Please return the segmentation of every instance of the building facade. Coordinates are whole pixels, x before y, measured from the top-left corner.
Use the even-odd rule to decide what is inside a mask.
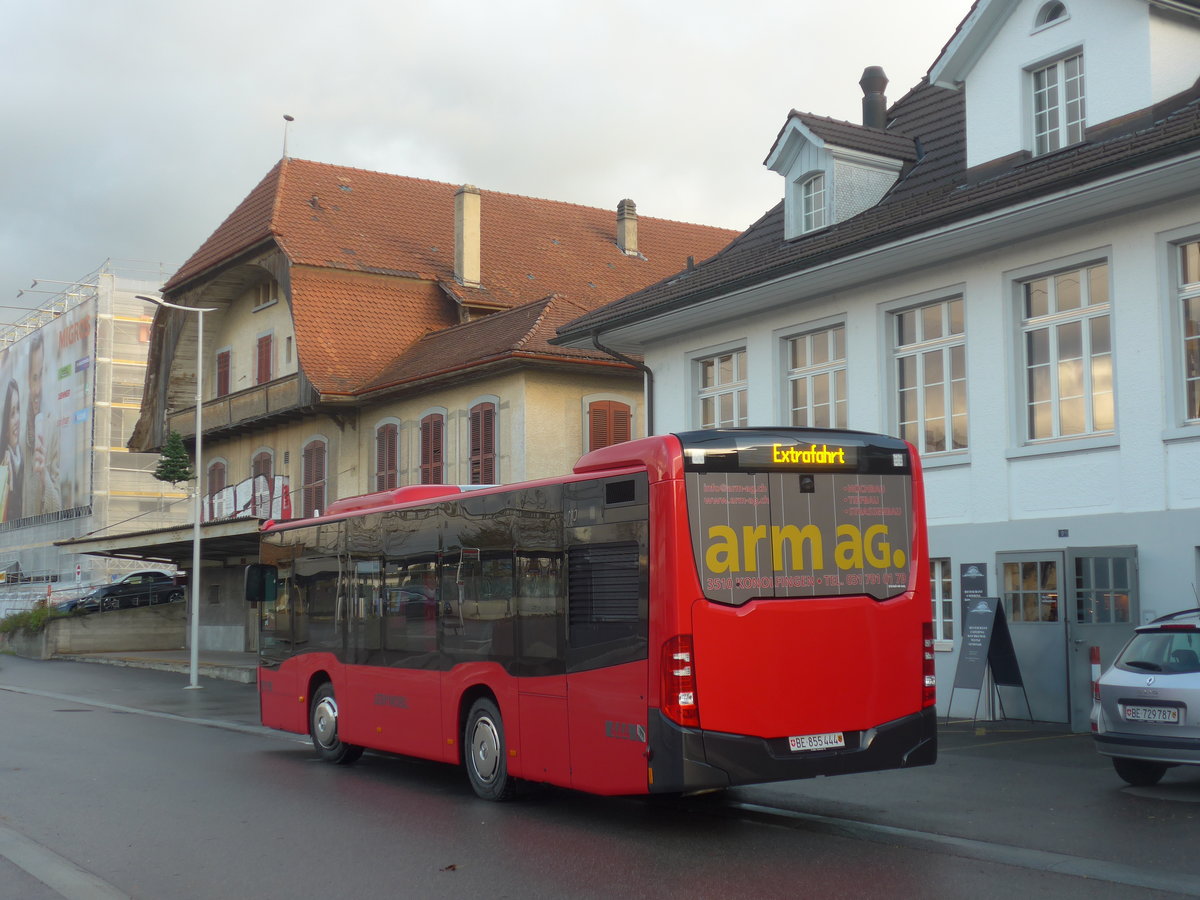
[[[294,159],[283,159],[163,287],[163,299],[179,308],[162,308],[155,316],[141,416],[130,442],[131,450],[157,451],[173,431],[194,442],[197,372],[201,380],[203,532],[199,596],[201,649],[238,650],[253,648],[258,624],[242,599],[243,567],[257,558],[257,530],[262,519],[317,514],[334,500],[413,484],[514,482],[562,473],[586,450],[641,435],[642,374],[634,361],[620,361],[600,348],[560,348],[548,343],[558,327],[601,304],[660,279],[695,258],[711,256],[735,235],[730,231],[639,216],[632,201],[622,201],[615,212]],[[119,540],[87,540],[87,552],[171,555],[190,569],[191,529],[166,529]]]
[[[947,714],[961,645],[964,581],[1001,600],[1025,687],[997,693],[1007,713],[1088,728],[1091,646],[1108,662],[1140,621],[1195,605],[1200,558],[1200,317],[1200,3],[1146,0],[978,0],[919,85],[889,107],[882,69],[865,71],[862,125],[792,111],[765,163],[785,178],[784,200],[712,260],[570,323],[557,339],[569,347],[593,340],[643,357],[654,375],[659,430],[765,423],[856,428],[899,435],[914,443],[922,455],[928,497],[940,709]],[[952,712],[971,716],[980,694],[959,690]]]
[[[153,479],[159,454],[130,452],[126,446],[140,412],[153,307],[137,295],[156,291],[163,281],[162,271],[141,271],[133,264],[106,262],[100,269],[74,283],[36,282],[29,292],[45,292],[46,301],[13,324],[0,328],[0,380],[5,390],[5,426],[0,457],[0,613],[30,608],[35,602],[68,598],[149,564],[145,562],[63,552],[56,542],[89,534],[118,535],[188,521],[187,490]]]

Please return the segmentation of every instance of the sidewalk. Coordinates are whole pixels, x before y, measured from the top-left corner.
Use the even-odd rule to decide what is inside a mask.
[[[190,650],[185,649],[178,650],[56,654],[53,659],[190,674],[191,668]],[[257,653],[251,652],[216,651],[200,650],[197,655],[197,672],[201,676],[248,684],[256,683],[258,659]]]

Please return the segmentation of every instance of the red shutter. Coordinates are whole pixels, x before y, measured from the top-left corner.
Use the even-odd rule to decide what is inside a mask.
[[[421,421],[421,484],[443,484],[443,431],[444,417],[440,414],[430,414]]]
[[[629,405],[616,401],[595,401],[589,405],[588,417],[589,431],[588,449],[593,450],[630,440],[632,436],[631,411]]]
[[[222,397],[226,395],[230,392],[230,361],[231,363],[230,351],[226,350],[217,354],[216,363],[216,397]]]
[[[303,453],[302,497],[303,515],[308,518],[325,508],[325,482],[326,448],[324,442],[319,440],[312,442],[305,447]]]
[[[391,424],[386,424],[378,428],[376,432],[376,490],[389,490],[398,487],[398,426]]]
[[[218,462],[211,464],[208,470],[208,492],[210,496],[224,489],[226,485],[226,468],[224,463]]]
[[[270,477],[272,474],[272,457],[269,452],[263,451],[254,457],[252,463],[252,477],[263,476]]]
[[[257,347],[257,383],[262,384],[272,380],[272,335],[268,335],[258,338]]]
[[[496,482],[495,418],[495,405],[491,403],[481,403],[470,410],[470,467],[472,484],[491,484]]]

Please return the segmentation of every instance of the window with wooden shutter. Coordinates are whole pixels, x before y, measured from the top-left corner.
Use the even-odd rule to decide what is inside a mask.
[[[444,418],[443,414],[430,414],[420,421],[420,447],[421,457],[420,468],[422,484],[443,484]]]
[[[273,470],[273,457],[270,451],[264,450],[254,456],[252,460],[252,477],[262,476],[271,477]]]
[[[224,462],[215,462],[209,466],[208,473],[208,493],[211,495],[222,490],[226,485],[226,467]]]
[[[375,490],[379,491],[388,490],[398,487],[398,425],[389,423],[379,426],[376,430],[376,465]]]
[[[495,421],[496,408],[494,403],[486,402],[474,406],[470,412],[470,484],[496,484]]]
[[[257,345],[257,384],[263,384],[272,380],[273,344],[271,335],[265,335],[258,338]]]
[[[632,438],[632,421],[630,405],[617,401],[593,401],[588,408],[589,432],[588,449],[592,450],[627,441]]]
[[[326,446],[323,440],[314,440],[305,446],[303,452],[302,495],[302,513],[304,517],[311,517],[325,508],[326,469]]]
[[[215,393],[216,397],[223,397],[230,393],[230,386],[231,382],[230,377],[231,351],[224,350],[217,353],[216,358],[216,388]]]

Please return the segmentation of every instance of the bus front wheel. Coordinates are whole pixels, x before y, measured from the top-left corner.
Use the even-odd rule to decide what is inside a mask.
[[[498,708],[490,699],[480,698],[473,703],[466,721],[463,738],[464,760],[472,788],[480,798],[492,801],[510,800],[516,793],[516,780],[508,774],[503,723]]]
[[[356,761],[362,754],[363,748],[342,742],[338,734],[338,708],[332,683],[325,682],[317,690],[313,697],[310,712],[310,733],[314,747],[323,760],[336,764],[347,765]]]

